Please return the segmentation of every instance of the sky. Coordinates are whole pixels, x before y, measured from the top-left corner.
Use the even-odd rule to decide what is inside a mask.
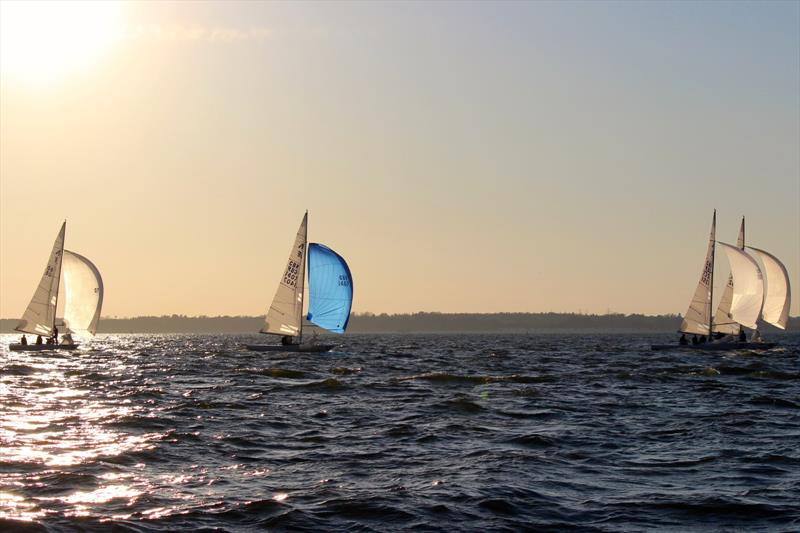
[[[66,247],[90,258],[104,275],[104,316],[265,314],[304,212],[309,210],[309,241],[325,243],[347,259],[354,277],[354,312],[497,312],[684,313],[702,270],[713,208],[718,210],[718,239],[734,243],[742,215],[747,217],[747,242],[783,259],[792,281],[792,316],[800,313],[800,2],[447,2],[429,3],[89,2],[19,3],[0,1],[0,317],[20,317],[34,291],[62,221],[67,220]],[[729,267],[721,258],[716,276],[719,295]]]

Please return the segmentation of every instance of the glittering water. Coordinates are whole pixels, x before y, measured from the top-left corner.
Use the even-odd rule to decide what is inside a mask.
[[[138,531],[169,531],[216,527],[225,530],[283,529],[380,531],[417,528],[432,530],[692,530],[788,531],[800,528],[800,335],[780,337],[785,347],[764,354],[651,352],[648,343],[668,341],[664,335],[446,335],[346,336],[335,354],[254,354],[239,347],[255,337],[211,336],[100,335],[87,350],[61,355],[7,352],[10,336],[4,336],[0,358],[0,528],[62,530],[119,528]]]

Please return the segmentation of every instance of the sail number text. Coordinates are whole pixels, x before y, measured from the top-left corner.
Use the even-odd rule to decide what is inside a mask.
[[[286,271],[284,276],[283,283],[291,287],[296,287],[300,266],[300,264],[292,260],[289,260]]]

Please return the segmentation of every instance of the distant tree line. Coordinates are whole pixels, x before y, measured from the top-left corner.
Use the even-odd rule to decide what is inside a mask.
[[[519,332],[674,332],[680,327],[681,315],[606,314],[602,315],[571,313],[454,313],[419,312],[408,314],[382,314],[364,313],[351,315],[348,332],[355,333]],[[190,316],[174,315],[147,316],[128,318],[102,318],[99,325],[99,333],[257,333],[264,323],[264,316]],[[0,333],[12,333],[17,319],[0,319]],[[791,317],[787,329],[800,332],[800,317]],[[776,331],[776,328],[766,327],[765,332]]]

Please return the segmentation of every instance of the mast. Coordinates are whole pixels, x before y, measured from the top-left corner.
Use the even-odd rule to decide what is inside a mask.
[[[713,306],[713,289],[714,283],[713,279],[715,259],[715,238],[716,216],[716,210],[715,208],[712,221],[711,244],[711,260],[710,279],[709,290],[708,313],[709,320],[708,331],[708,340],[712,340],[713,322],[713,316],[712,312]]]
[[[302,300],[299,327],[299,343],[302,344],[303,326],[303,307],[305,304],[304,292],[305,288],[304,284],[305,276],[307,275],[308,267],[307,247],[308,241],[307,234],[308,236],[308,224],[307,222],[308,210],[306,210],[305,215],[306,223],[303,244],[303,259],[305,268],[303,273],[299,280],[300,286],[300,295]]]
[[[745,218],[743,215],[740,229],[740,233],[739,240],[737,244],[741,250],[745,248]]]
[[[63,265],[63,254],[65,242],[65,232],[61,244],[61,249],[59,252],[60,258],[58,272],[56,278],[55,303],[53,314],[53,320],[52,331],[55,332],[56,327],[57,315],[58,297],[60,286],[60,282]],[[63,224],[65,231],[66,223],[66,219]]]

